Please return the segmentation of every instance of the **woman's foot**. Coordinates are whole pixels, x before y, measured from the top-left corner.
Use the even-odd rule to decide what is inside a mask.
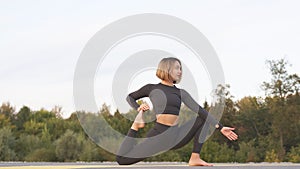
[[[189,161],[189,166],[213,166],[212,164],[208,163],[201,159],[199,154],[197,153],[192,153],[192,154]]]

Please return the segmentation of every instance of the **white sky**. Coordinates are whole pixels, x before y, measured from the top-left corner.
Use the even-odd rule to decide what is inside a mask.
[[[300,73],[300,9],[300,1],[294,0],[267,0],[263,1],[253,0],[215,0],[205,1],[195,0],[191,1],[173,0],[156,0],[142,1],[138,0],[118,1],[88,1],[68,0],[62,1],[0,0],[0,102],[9,102],[18,109],[24,105],[36,110],[43,108],[50,110],[56,105],[63,107],[64,116],[68,116],[75,109],[73,102],[73,77],[77,60],[84,46],[91,37],[104,26],[126,16],[143,13],[158,13],[171,15],[183,19],[198,28],[208,39],[215,49],[222,64],[225,75],[226,83],[231,85],[231,93],[237,99],[247,96],[259,96],[264,94],[260,87],[263,81],[270,81],[270,74],[264,61],[285,58],[292,64],[289,73]],[[108,93],[96,102],[100,103],[101,99],[111,105]],[[139,77],[137,77],[137,87],[150,81],[138,81]],[[201,103],[208,97],[206,92],[200,98]],[[193,67],[200,65],[187,65]]]

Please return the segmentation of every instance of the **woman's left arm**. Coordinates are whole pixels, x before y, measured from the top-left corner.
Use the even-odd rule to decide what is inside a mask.
[[[216,120],[212,115],[203,108],[192,98],[188,92],[182,89],[181,90],[181,98],[183,103],[190,109],[198,114],[201,118],[207,120],[210,124],[214,125],[217,129],[221,130],[223,127],[223,125]]]
[[[192,98],[188,92],[182,89],[181,90],[181,95],[183,103],[189,108],[193,111],[198,113],[198,115],[204,119],[209,120],[207,121],[216,127],[216,129],[220,130],[221,133],[230,140],[235,140],[239,137],[238,136],[234,131],[233,132],[234,128],[224,126],[220,123],[204,109]]]

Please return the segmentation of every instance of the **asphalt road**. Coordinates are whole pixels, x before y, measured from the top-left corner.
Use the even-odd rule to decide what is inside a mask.
[[[211,169],[215,168],[220,169],[253,169],[257,168],[270,169],[300,169],[300,163],[248,163],[244,164],[236,163],[214,163],[214,167],[188,167],[187,163],[161,162],[153,163],[141,162],[133,165],[125,166],[121,166],[114,162],[110,162],[98,163],[99,162],[91,163],[82,163],[78,162],[74,163],[50,163],[46,162],[41,163],[17,162],[0,162],[0,168],[7,169],[48,169],[52,168],[59,169],[95,169],[99,168],[100,169],[107,168],[111,169],[115,168],[130,169],[142,169],[146,168],[148,169],[155,168],[160,168],[169,169],[167,168],[177,169],[192,168]]]

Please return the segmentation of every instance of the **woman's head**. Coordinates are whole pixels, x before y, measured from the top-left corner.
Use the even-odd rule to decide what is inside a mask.
[[[171,81],[175,84],[180,82],[182,75],[182,70],[181,61],[178,59],[173,57],[169,57],[167,58],[163,58],[158,65],[157,71],[156,72],[156,76],[162,80]]]

